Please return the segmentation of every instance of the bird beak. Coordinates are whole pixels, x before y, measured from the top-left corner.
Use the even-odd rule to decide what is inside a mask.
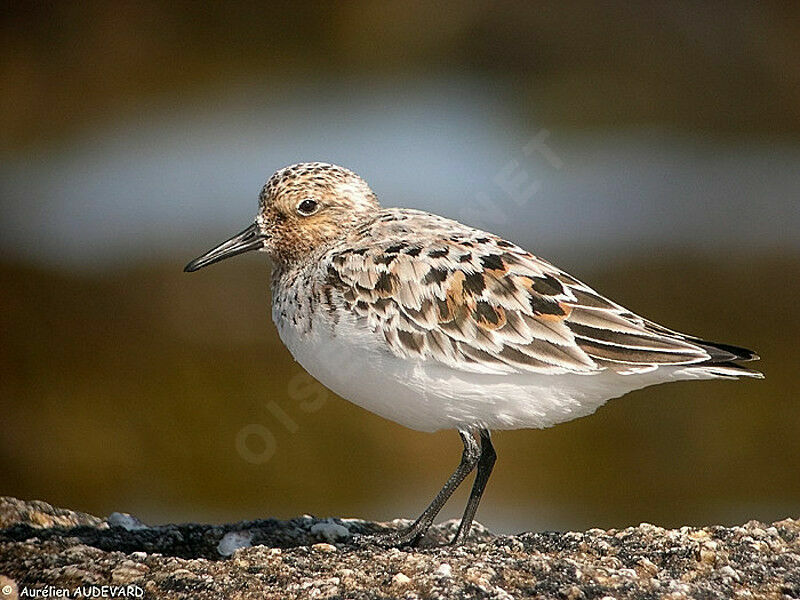
[[[259,229],[256,223],[224,242],[211,249],[199,257],[188,263],[184,269],[185,272],[194,272],[204,267],[230,257],[247,252],[263,248],[265,244],[265,236]]]

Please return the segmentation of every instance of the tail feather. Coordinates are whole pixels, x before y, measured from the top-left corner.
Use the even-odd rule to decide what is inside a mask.
[[[764,375],[760,372],[729,361],[716,363],[711,361],[704,363],[700,363],[691,367],[693,370],[698,369],[710,375],[721,378],[734,379],[741,377],[748,377],[758,379],[763,379]]]
[[[759,360],[760,357],[753,351],[745,348],[733,345],[699,339],[690,340],[704,349],[710,354],[712,362],[737,361],[750,361]]]
[[[738,364],[737,361],[745,362],[759,360],[759,356],[754,351],[738,346],[699,339],[690,340],[705,350],[711,355],[709,360],[692,366],[696,368],[701,369],[706,373],[717,377],[733,379],[741,377],[748,377],[761,379],[765,376],[759,372]]]

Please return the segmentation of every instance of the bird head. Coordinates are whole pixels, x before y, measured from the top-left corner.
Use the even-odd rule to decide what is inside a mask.
[[[364,180],[348,169],[327,163],[297,163],[278,170],[267,181],[259,196],[259,211],[254,223],[238,234],[223,242],[187,264],[184,271],[191,272],[229,257],[253,250],[265,251],[277,265],[291,264],[329,246],[346,235],[356,226],[372,217],[379,208],[377,198]]]

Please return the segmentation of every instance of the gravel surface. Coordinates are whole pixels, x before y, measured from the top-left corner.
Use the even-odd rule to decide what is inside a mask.
[[[53,507],[43,502],[0,498],[0,600],[34,597],[131,597],[191,599],[398,598],[560,598],[569,600],[618,598],[655,599],[800,598],[800,520],[787,519],[770,525],[753,521],[740,526],[666,529],[646,524],[619,530],[531,533],[497,537],[478,525],[468,544],[455,548],[441,545],[458,525],[450,521],[433,528],[421,549],[387,549],[353,542],[353,535],[403,526],[404,522],[378,523],[344,519],[322,519],[306,516],[285,521],[270,519],[223,525],[184,524],[149,527],[129,515],[115,513],[106,519]]]

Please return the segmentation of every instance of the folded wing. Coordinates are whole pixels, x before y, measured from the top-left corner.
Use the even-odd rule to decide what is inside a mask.
[[[623,308],[562,271],[509,242],[444,219],[438,228],[428,226],[426,234],[413,236],[416,242],[396,242],[414,223],[407,211],[404,219],[388,219],[378,224],[385,231],[383,238],[371,231],[371,245],[341,250],[330,257],[327,281],[341,294],[346,307],[368,323],[386,342],[391,351],[400,357],[433,360],[456,369],[481,373],[568,372],[589,373],[610,369],[622,374],[646,372],[664,366],[722,363],[755,358],[754,354],[744,349],[704,341],[666,329]]]

